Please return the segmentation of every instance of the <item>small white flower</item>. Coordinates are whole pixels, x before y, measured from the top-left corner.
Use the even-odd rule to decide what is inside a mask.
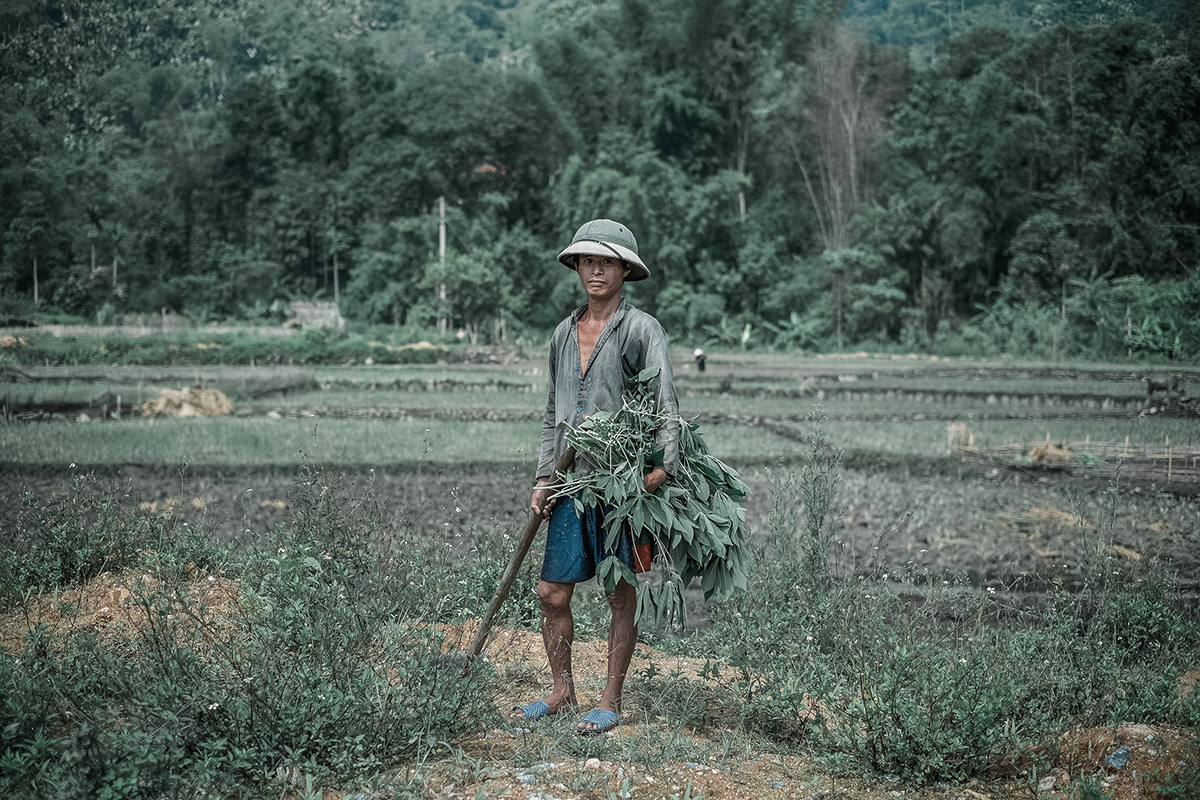
[[[208,706],[208,710],[215,710],[219,708],[219,703],[215,702],[214,702]]]
[[[994,587],[987,587],[987,592],[993,595],[996,591]]]
[[[811,635],[806,637],[806,641],[813,641],[813,635],[812,637]]]
[[[968,661],[964,658],[959,659],[959,661],[960,664],[966,664],[967,662]]]

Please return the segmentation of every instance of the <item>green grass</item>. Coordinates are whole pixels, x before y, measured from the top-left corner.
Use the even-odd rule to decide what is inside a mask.
[[[159,384],[153,387],[134,383],[116,383],[67,380],[69,381],[9,385],[0,391],[0,402],[7,400],[12,406],[65,403],[86,403],[99,400],[107,394],[121,397],[124,409],[145,401],[157,396],[159,388],[180,388],[190,384]]]
[[[411,420],[308,420],[229,417],[151,420],[143,419],[94,424],[49,423],[0,427],[0,460],[34,464],[143,462],[147,463],[233,465],[295,465],[304,461],[332,464],[504,461],[533,461],[537,455],[530,450],[539,442],[538,423],[457,423]]]
[[[318,366],[314,368],[318,382],[355,382],[368,383],[376,381],[414,380],[433,381],[456,381],[466,383],[483,383],[499,381],[545,385],[546,363],[542,360],[511,365],[404,364],[364,366]]]
[[[493,384],[476,384],[451,390],[403,391],[385,385],[372,389],[369,382],[360,389],[339,384],[330,389],[246,396],[231,392],[235,407],[311,408],[315,407],[504,410],[524,409],[540,413],[545,403],[545,385],[527,383],[527,390],[496,390]],[[843,390],[856,393],[873,390],[868,382],[827,389],[824,404],[829,414],[895,414],[1011,411],[1020,409],[1032,412],[1063,408],[1063,404],[1002,402],[988,403],[985,397],[952,394],[973,389],[953,386],[945,390],[951,397],[917,401],[910,397],[889,400],[881,396],[852,400],[841,397]],[[14,406],[44,404],[101,402],[105,396],[120,396],[125,410],[156,397],[160,388],[182,388],[187,382],[149,384],[65,381],[49,383],[11,385],[0,392],[0,403],[6,398]],[[680,387],[680,403],[683,414],[718,413],[770,416],[805,413],[816,399],[811,393],[804,397],[780,397],[709,393],[689,393],[685,385]],[[1124,395],[1130,401],[1141,400],[1141,394]],[[1114,392],[1102,392],[1106,396],[1122,397]]]
[[[291,408],[335,407],[348,408],[456,409],[473,410],[503,409],[508,410],[523,409],[540,413],[544,409],[546,398],[544,387],[536,391],[486,391],[463,389],[452,391],[398,391],[390,388],[334,389],[257,397],[240,404],[245,406]]]
[[[946,357],[917,354],[831,354],[803,355],[795,353],[776,353],[706,350],[709,367],[721,369],[732,367],[749,368],[766,373],[784,373],[797,370],[842,373],[846,374],[877,371],[901,374],[919,370],[1025,369],[1029,370],[1058,369],[1100,373],[1115,372],[1177,371],[1196,372],[1196,365],[1139,361],[1109,362],[1079,361],[1045,361],[1005,358]],[[677,369],[692,362],[691,351],[684,348],[674,348],[671,354]]]
[[[31,464],[136,462],[229,465],[295,465],[303,458],[324,463],[415,464],[423,459],[444,463],[533,461],[539,437],[538,422],[470,423],[405,420],[331,420],[313,421],[234,418],[203,420],[134,420],[85,426],[63,423],[9,426],[0,430],[0,461]],[[803,358],[776,354],[715,354],[712,373],[696,374],[686,353],[677,353],[681,412],[686,416],[707,413],[772,417],[807,414],[816,397],[776,397],[718,393],[724,379],[716,368],[723,364],[739,369],[731,385],[742,392],[797,387],[802,373],[878,372],[881,377],[844,383],[823,380],[832,440],[848,449],[929,456],[946,454],[946,421],[861,422],[837,419],[842,415],[974,414],[1066,410],[1064,404],[988,403],[985,396],[971,397],[954,393],[1103,395],[1138,400],[1143,386],[1136,381],[943,379],[907,377],[916,368],[1022,367],[1014,362],[882,357]],[[512,365],[389,365],[315,368],[310,374],[331,389],[239,396],[242,383],[264,386],[299,371],[268,367],[41,367],[28,370],[49,381],[4,387],[12,402],[83,402],[118,393],[127,407],[152,398],[160,387],[222,382],[233,391],[235,407],[320,408],[380,408],[525,411],[536,418],[545,405],[545,378],[543,363],[523,362]],[[1051,439],[1159,443],[1168,436],[1183,445],[1196,435],[1194,421],[1124,418],[970,421],[978,446]],[[785,438],[742,426],[706,426],[714,452],[723,459],[756,460],[796,456],[797,444]],[[912,398],[847,399],[843,393],[876,392],[887,387],[949,395],[951,400],[918,402]]]
[[[328,464],[415,464],[422,461],[445,463],[499,462],[526,463],[533,472],[540,438],[540,422],[454,422],[423,420],[309,420],[228,417],[150,420],[140,419],[94,424],[50,423],[0,426],[0,460],[27,464],[108,463],[127,462],[208,465],[293,465],[305,461]],[[707,426],[703,429],[714,453],[723,458],[772,458],[796,454],[800,445],[760,430],[733,426]]]
[[[519,462],[536,460],[540,422],[462,422],[412,419],[370,420],[227,418],[137,419],[83,425],[69,422],[16,424],[0,427],[0,461],[32,464],[75,463],[179,463],[225,465],[293,465],[305,460],[330,464],[415,464],[423,460],[442,463]],[[1145,418],[1098,419],[976,420],[969,422],[978,446],[993,446],[1046,439],[1107,441],[1155,444],[1168,437],[1180,446],[1199,439],[1194,420]],[[833,421],[828,424],[832,441],[841,448],[938,457],[946,453],[946,421],[879,422]],[[721,458],[740,460],[789,458],[799,453],[800,444],[753,427],[704,424],[703,429],[714,453]],[[826,413],[862,413],[869,404],[881,413],[902,413],[897,404],[825,403]],[[728,405],[730,413],[784,413],[785,405],[758,401],[750,408]],[[447,394],[448,407],[472,408],[465,400],[471,393]],[[810,402],[793,402],[785,411],[802,414],[813,408]],[[685,406],[685,411],[700,411],[698,403]],[[476,407],[509,407],[480,402]],[[929,405],[916,405],[921,410],[932,410]],[[802,423],[791,426],[803,433]],[[440,399],[436,392],[426,399]]]
[[[68,422],[11,425],[0,428],[0,460],[28,464],[133,462],[226,465],[293,465],[305,460],[331,464],[416,464],[422,460],[443,463],[528,462],[532,470],[539,439],[540,422],[461,422],[405,419],[389,420],[270,419],[262,418],[140,419],[82,425]],[[1056,419],[1052,420],[978,420],[971,423],[977,445],[984,446],[1043,440],[1048,432],[1053,440],[1123,441],[1129,435],[1131,443],[1161,443],[1167,435],[1180,446],[1199,439],[1194,421],[1173,419]],[[908,455],[937,456],[946,455],[946,423],[942,421],[890,422],[834,421],[828,425],[832,442],[842,448]],[[793,457],[801,451],[801,444],[753,427],[704,424],[703,431],[715,455],[723,459],[756,460]],[[802,432],[805,426],[797,424],[791,427]]]
[[[837,391],[876,392],[895,390],[919,392],[952,393],[956,392],[1030,395],[1095,395],[1140,398],[1146,397],[1146,383],[1140,379],[1120,380],[1042,379],[1029,378],[1021,379],[981,378],[968,375],[953,377],[914,377],[884,373],[877,376],[861,375],[851,382],[823,376],[811,381],[812,373],[801,372],[797,375],[764,376],[760,374],[732,377],[707,374],[703,377],[686,373],[675,380],[680,391],[715,393],[726,391],[743,395],[756,392],[775,393],[798,390],[808,379],[807,391],[823,390],[828,393]]]
[[[1044,440],[1048,434],[1053,441],[1082,441],[1089,437],[1094,442],[1123,442],[1128,435],[1131,444],[1159,444],[1169,435],[1172,442],[1181,445],[1200,440],[1195,420],[1177,419],[1124,419],[982,420],[970,422],[976,446],[995,446]],[[827,426],[833,443],[845,449],[870,450],[888,453],[933,456],[945,455],[947,448],[947,423],[943,421],[889,422],[851,422],[831,421]],[[803,426],[795,425],[796,430],[803,431]]]
[[[823,381],[819,386],[827,391],[882,391],[895,390],[946,393],[960,392],[1017,395],[1093,395],[1138,398],[1145,398],[1147,385],[1141,380],[1119,381],[1086,380],[1006,380],[967,378],[914,378],[882,376],[878,379],[832,384]]]

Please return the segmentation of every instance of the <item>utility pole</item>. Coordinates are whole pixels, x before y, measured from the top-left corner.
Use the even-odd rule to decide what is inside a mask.
[[[439,198],[439,263],[441,283],[437,286],[436,298],[444,304],[446,297],[445,270],[446,240],[445,200],[444,195]],[[443,305],[439,314],[438,325],[439,335],[445,335],[448,326],[448,322]]]
[[[38,281],[38,263],[36,253],[33,258],[33,274],[34,296],[34,304],[37,305],[39,300]]]

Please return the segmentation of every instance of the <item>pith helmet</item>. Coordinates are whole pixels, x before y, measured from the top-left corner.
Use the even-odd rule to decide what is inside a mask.
[[[614,255],[627,263],[631,269],[626,281],[640,281],[650,277],[650,272],[639,256],[636,239],[626,226],[608,219],[597,219],[586,223],[577,230],[570,245],[559,254],[558,259],[564,266],[575,269],[577,261],[576,257],[583,254],[610,256]]]

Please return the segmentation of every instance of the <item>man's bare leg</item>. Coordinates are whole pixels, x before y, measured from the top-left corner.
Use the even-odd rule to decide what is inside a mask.
[[[608,652],[608,673],[605,687],[596,707],[619,714],[623,686],[636,644],[637,630],[634,620],[636,608],[636,588],[622,579],[612,594],[607,597],[612,613]],[[584,722],[579,725],[580,730],[594,730],[599,727],[593,722]]]
[[[556,713],[565,706],[577,705],[572,672],[573,618],[571,611],[571,602],[575,584],[540,581],[537,588],[543,617],[542,636],[553,681],[553,691],[545,700],[552,713]]]

